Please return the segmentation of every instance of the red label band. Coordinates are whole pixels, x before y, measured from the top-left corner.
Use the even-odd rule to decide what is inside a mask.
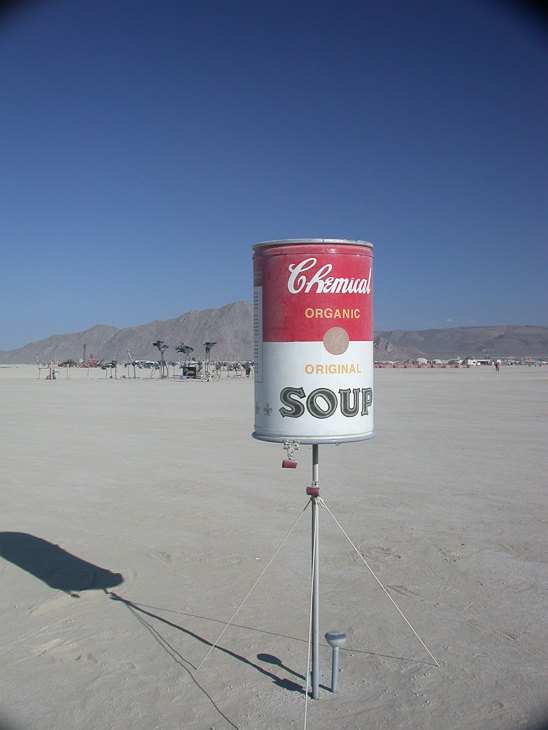
[[[262,307],[263,315],[263,342],[302,342],[321,341],[328,330],[335,327],[344,328],[350,341],[369,341],[373,340],[372,256],[370,250],[355,246],[344,246],[344,252],[325,246],[311,244],[298,246],[288,246],[285,250],[264,248],[256,252],[254,258],[254,285],[263,287]]]

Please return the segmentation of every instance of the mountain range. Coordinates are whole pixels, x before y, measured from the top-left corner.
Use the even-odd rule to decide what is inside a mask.
[[[169,346],[164,355],[167,361],[183,359],[176,351],[176,346],[182,343],[193,348],[193,357],[204,360],[205,354],[203,343],[207,341],[216,343],[211,352],[211,358],[223,361],[244,361],[253,359],[253,307],[249,302],[239,301],[219,308],[188,312],[174,319],[152,322],[135,327],[120,329],[107,325],[97,325],[79,333],[55,335],[10,351],[0,351],[0,363],[16,364],[84,359],[88,359],[92,354],[95,359],[109,361],[113,359],[122,362],[128,359],[128,351],[133,359],[159,360],[159,351],[152,343],[161,340]],[[527,357],[548,359],[548,327],[534,326],[486,326],[420,330],[400,330],[376,332],[374,336],[375,360],[406,360],[420,357],[446,359],[458,357]]]

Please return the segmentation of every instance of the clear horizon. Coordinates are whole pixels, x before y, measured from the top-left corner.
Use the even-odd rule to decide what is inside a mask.
[[[547,326],[546,273],[548,269],[548,33],[545,19],[519,3],[465,0],[456,5],[426,0],[375,0],[371,3],[279,2],[275,4],[129,0],[88,4],[38,1],[14,3],[0,15],[0,153],[1,286],[0,350],[10,351],[57,334],[73,334],[102,323],[123,329],[252,298],[252,245],[264,240],[311,237],[361,239],[374,243],[374,331],[505,325]]]

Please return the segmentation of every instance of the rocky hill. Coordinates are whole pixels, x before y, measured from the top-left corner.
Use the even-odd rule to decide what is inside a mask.
[[[79,333],[53,336],[15,350],[0,352],[0,363],[34,363],[38,360],[45,362],[72,359],[76,361],[83,357],[84,344],[87,358],[92,355],[98,360],[110,361],[115,357],[120,363],[127,359],[128,349],[133,358],[157,360],[160,352],[151,344],[159,339],[169,344],[164,356],[168,361],[180,359],[174,348],[183,342],[194,349],[194,357],[204,359],[203,341],[213,341],[217,343],[212,351],[212,358],[222,360],[251,360],[253,356],[253,311],[251,303],[240,301],[220,308],[188,312],[175,319],[154,322],[131,328],[119,329],[106,325],[98,325]],[[548,327],[518,326],[492,326],[459,328],[376,332],[374,343],[376,360],[406,360],[421,357],[447,359],[458,357],[527,357],[548,359]]]
[[[34,363],[38,360],[43,362],[73,360],[77,361],[83,357],[83,349],[86,344],[86,359],[91,355],[98,360],[123,362],[128,359],[128,349],[133,359],[155,360],[159,359],[159,351],[151,343],[161,339],[169,346],[164,355],[167,361],[182,359],[174,348],[183,342],[194,349],[193,356],[204,360],[205,354],[202,343],[206,341],[216,342],[211,354],[212,358],[223,360],[243,360],[252,358],[253,348],[253,319],[252,304],[242,301],[227,305],[222,308],[188,312],[175,319],[151,322],[137,327],[120,329],[104,325],[98,325],[79,333],[53,336],[41,341],[32,343],[15,350],[0,352],[0,363]]]
[[[419,357],[444,359],[472,357],[477,358],[489,356],[493,358],[504,357],[522,358],[527,357],[544,359],[548,358],[548,327],[530,326],[489,326],[485,327],[457,327],[445,329],[413,330],[407,331],[401,330],[375,333],[375,359],[384,360],[396,360],[415,359]]]

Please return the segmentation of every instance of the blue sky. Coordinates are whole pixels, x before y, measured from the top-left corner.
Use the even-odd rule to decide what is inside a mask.
[[[548,325],[548,34],[540,17],[496,0],[375,0],[359,2],[127,0],[45,1],[17,5],[0,20],[0,350],[12,349],[54,334],[81,331],[99,323],[125,327],[176,317],[189,310],[216,307],[252,296],[251,260],[253,243],[273,239],[307,237],[364,239],[374,243],[375,330],[499,324]]]

